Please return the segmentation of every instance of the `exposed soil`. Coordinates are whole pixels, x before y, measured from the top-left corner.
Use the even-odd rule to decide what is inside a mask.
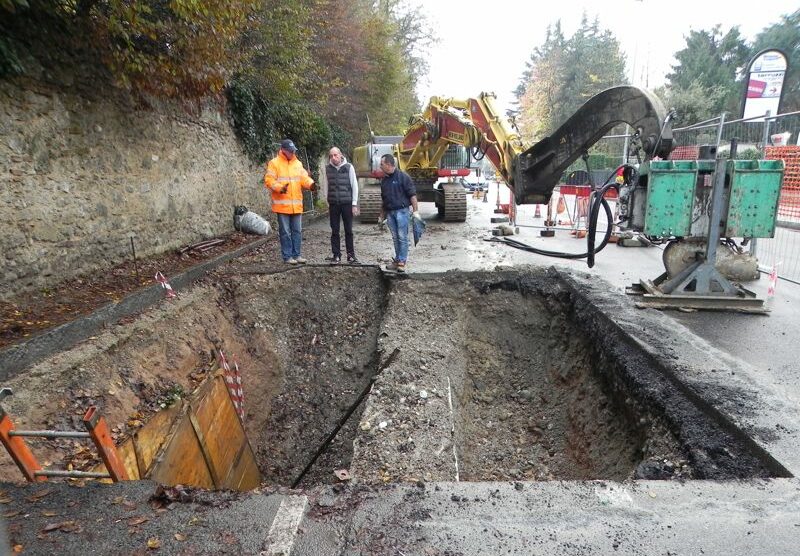
[[[656,479],[768,476],[757,460],[676,393],[654,388],[659,370],[629,347],[619,348],[612,331],[566,290],[553,275],[542,272],[502,273],[461,273],[388,279],[374,267],[316,265],[296,268],[281,264],[274,243],[217,269],[179,296],[38,364],[8,382],[16,394],[4,403],[19,428],[80,428],[79,418],[89,405],[98,405],[118,440],[135,431],[155,411],[193,390],[210,370],[215,348],[238,357],[245,397],[245,425],[266,485],[292,486],[363,390],[376,380],[367,397],[301,482],[302,487],[339,481],[334,472],[346,469],[357,482],[370,483],[465,480]],[[85,448],[71,441],[53,443],[33,442],[37,455],[47,463],[81,468],[93,463]],[[0,473],[7,477],[19,476],[7,456],[0,456]],[[314,256],[321,260],[325,243],[317,241]]]
[[[353,475],[365,482],[426,481],[554,480],[597,479],[622,480],[635,476],[641,462],[656,459],[673,470],[659,478],[691,477],[691,470],[679,443],[658,418],[639,407],[635,415],[625,409],[625,402],[607,392],[601,369],[595,364],[576,324],[569,321],[567,311],[546,299],[516,291],[482,290],[474,284],[475,274],[453,274],[436,279],[404,281],[393,286],[381,337],[384,354],[399,348],[401,356],[381,374],[366,406],[355,444]]]
[[[292,485],[370,381],[377,368],[376,349],[377,335],[383,312],[385,296],[384,284],[378,269],[347,267],[337,268],[301,268],[271,275],[256,275],[240,282],[236,291],[234,309],[250,355],[263,363],[251,376],[246,389],[248,419],[245,427],[260,464],[265,484]],[[336,482],[334,471],[349,468],[356,417],[347,424],[301,484]]]
[[[602,391],[602,384],[593,371],[592,363],[579,331],[560,314],[552,314],[545,305],[533,298],[524,298],[517,292],[496,291],[476,298],[468,313],[467,328],[478,333],[466,343],[468,366],[466,380],[459,399],[462,410],[462,475],[464,480],[504,480],[509,478],[526,480],[581,479],[598,479],[623,480],[630,476],[641,456],[641,446],[632,424],[616,411],[615,403]]]
[[[0,348],[20,341],[42,331],[86,315],[106,304],[117,302],[126,295],[155,283],[155,273],[160,272],[167,278],[199,263],[258,240],[260,236],[233,233],[216,239],[221,240],[221,244],[194,248],[190,245],[152,257],[134,260],[131,251],[131,257],[114,265],[103,271],[64,282],[56,288],[27,294],[0,302]],[[213,240],[204,240],[203,244]]]

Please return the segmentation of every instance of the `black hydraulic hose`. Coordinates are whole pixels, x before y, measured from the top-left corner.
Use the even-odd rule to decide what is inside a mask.
[[[635,173],[636,169],[626,163],[617,167],[608,177],[601,188],[593,193],[592,199],[588,213],[587,251],[583,253],[570,253],[540,249],[525,243],[505,237],[493,237],[486,240],[503,243],[522,250],[545,256],[567,259],[576,259],[587,258],[587,263],[590,269],[594,266],[594,256],[605,248],[609,241],[613,230],[613,216],[610,206],[604,197],[607,192],[613,188],[619,190],[619,186],[614,180],[620,169],[628,168]],[[605,212],[607,223],[606,231],[600,245],[595,248],[595,237],[599,212],[601,205]]]
[[[589,252],[579,253],[570,253],[540,249],[528,244],[506,237],[491,237],[485,241],[499,242],[529,252],[545,256],[572,260],[586,258]],[[596,253],[602,250],[608,243],[612,234],[613,218],[611,208],[605,199],[602,199],[602,205],[605,210],[608,224],[605,236],[600,244],[594,251]]]
[[[613,187],[617,187],[615,183],[608,183],[595,193],[590,207],[589,214],[587,236],[587,250],[586,254],[588,268],[594,267],[594,260],[595,254],[604,248],[608,242],[612,233],[613,219],[611,212],[610,207],[604,197],[605,193]],[[595,237],[599,208],[602,203],[606,213],[608,225],[603,241],[599,247],[595,249]]]
[[[613,171],[606,180],[603,186],[599,191],[595,192],[590,208],[587,235],[587,264],[590,269],[594,266],[594,255],[605,246],[605,242],[595,250],[594,238],[599,210],[599,205],[598,198],[602,200],[607,207],[604,197],[609,189],[614,188],[619,192],[619,186],[614,180],[618,172],[622,169],[628,168],[632,173],[636,173],[636,169],[628,164],[622,164]],[[609,225],[605,238],[606,242],[610,237],[611,225]],[[606,213],[611,224],[611,217],[609,215],[610,209],[606,207]]]

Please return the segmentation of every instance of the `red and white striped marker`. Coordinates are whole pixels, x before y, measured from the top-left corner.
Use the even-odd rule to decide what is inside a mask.
[[[767,303],[771,304],[774,298],[777,282],[777,268],[781,263],[779,262],[774,264],[771,271],[769,275],[769,282],[767,296]]]
[[[234,355],[234,369],[231,368],[222,350],[219,353],[220,365],[222,368],[225,381],[232,401],[236,411],[239,416],[242,423],[244,422],[244,400],[241,377],[237,361]]]
[[[155,280],[161,284],[162,288],[164,288],[166,293],[166,298],[173,298],[177,297],[177,293],[173,289],[167,281],[163,274],[160,272],[155,273]]]

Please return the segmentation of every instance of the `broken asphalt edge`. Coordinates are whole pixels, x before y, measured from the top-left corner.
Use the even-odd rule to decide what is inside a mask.
[[[0,382],[13,378],[24,370],[45,358],[70,348],[80,342],[98,333],[102,328],[115,323],[124,317],[135,314],[154,305],[165,298],[164,289],[161,284],[156,284],[128,295],[119,301],[106,304],[92,313],[45,331],[24,341],[7,347],[0,351]],[[209,271],[225,263],[265,244],[270,238],[264,237],[237,249],[201,263],[169,279],[170,284],[174,290],[179,291],[205,275]]]

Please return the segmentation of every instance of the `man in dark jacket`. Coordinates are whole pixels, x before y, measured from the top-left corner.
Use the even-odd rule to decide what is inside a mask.
[[[387,270],[405,272],[408,253],[409,205],[413,210],[413,218],[420,218],[415,186],[410,176],[397,168],[394,156],[390,154],[384,154],[381,159],[380,167],[384,174],[381,184],[382,207],[380,217],[381,222],[385,219],[393,237],[395,257],[391,263],[386,266]]]
[[[331,230],[331,240],[332,256],[328,260],[335,264],[341,263],[340,218],[344,225],[345,241],[348,264],[358,264],[359,262],[355,255],[352,229],[353,217],[359,215],[358,200],[358,184],[355,171],[352,165],[348,163],[338,147],[332,147],[329,152],[329,162],[326,166],[326,172],[328,188],[327,197]]]

